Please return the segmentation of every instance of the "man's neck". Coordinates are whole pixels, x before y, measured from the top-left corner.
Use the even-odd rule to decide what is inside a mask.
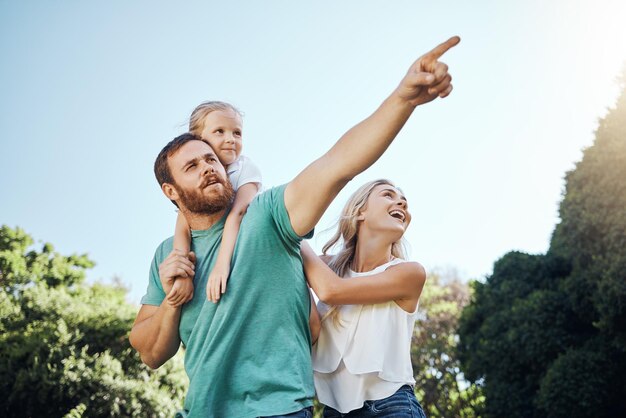
[[[191,230],[204,230],[208,229],[220,220],[224,216],[226,209],[220,211],[212,214],[196,213],[191,212],[187,211],[181,209],[181,213],[185,216]]]

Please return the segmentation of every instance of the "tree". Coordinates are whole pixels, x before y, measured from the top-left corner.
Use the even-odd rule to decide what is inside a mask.
[[[487,416],[551,417],[626,416],[626,381],[622,378],[626,372],[626,250],[626,93],[624,90],[616,105],[599,124],[594,144],[584,151],[582,160],[566,176],[566,187],[560,207],[561,222],[555,228],[548,253],[544,255],[530,255],[517,252],[508,253],[495,263],[493,273],[484,283],[474,282],[474,297],[462,314],[459,331],[461,341],[459,348],[463,369],[471,380],[484,380]]]
[[[623,376],[626,372],[626,97],[626,71],[621,79],[622,93],[616,105],[599,124],[594,144],[584,151],[583,159],[566,176],[566,189],[559,210],[561,221],[555,229],[547,257],[566,259],[571,265],[571,273],[560,282],[561,287],[567,295],[567,303],[576,314],[577,321],[586,325],[584,339],[564,351],[547,372],[541,383],[537,404],[540,410],[555,417],[581,416],[580,410],[574,411],[576,405],[594,409],[596,416],[626,416],[626,381]]]
[[[467,382],[462,374],[456,348],[458,340],[457,327],[462,308],[469,302],[470,294],[469,286],[454,277],[444,277],[437,272],[428,274],[428,279],[420,299],[419,314],[411,347],[411,355],[416,383],[417,394],[428,417],[475,417],[480,415],[484,400],[480,386]]]
[[[94,264],[86,255],[63,256],[56,252],[51,244],[44,244],[40,252],[31,248],[34,240],[22,230],[1,226],[0,231],[0,371],[0,413],[5,417],[40,416],[96,417],[103,416],[133,416],[150,417],[171,416],[181,404],[186,387],[186,379],[180,355],[154,373],[142,364],[137,354],[130,346],[127,338],[137,309],[125,301],[126,289],[118,285],[84,284],[85,270]]]
[[[572,273],[567,279],[565,285],[569,290],[571,302],[585,321],[595,323],[598,329],[618,339],[622,347],[626,346],[626,177],[626,88],[615,106],[599,124],[594,145],[585,150],[583,158],[572,171],[567,173],[565,194],[559,210],[561,221],[554,231],[548,256],[562,256],[572,263]],[[622,80],[622,87],[626,82],[626,70]]]
[[[459,348],[463,371],[470,380],[477,381],[484,379],[484,391],[486,398],[486,416],[524,417],[543,416],[534,409],[532,403],[539,388],[539,381],[549,364],[555,360],[559,353],[572,343],[571,327],[575,327],[574,316],[566,304],[566,297],[554,289],[555,281],[551,279],[568,266],[557,263],[548,263],[544,256],[510,252],[495,263],[493,273],[485,283],[473,282],[474,295],[473,300],[462,313],[459,328],[460,341]]]

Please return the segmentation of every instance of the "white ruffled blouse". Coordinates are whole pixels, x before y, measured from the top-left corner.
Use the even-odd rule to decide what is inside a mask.
[[[390,396],[405,384],[415,385],[410,356],[410,347],[417,311],[409,314],[392,301],[384,303],[368,305],[342,305],[339,309],[340,325],[335,326],[330,318],[323,321],[320,334],[312,355],[316,391],[319,401],[343,413],[360,408],[366,400],[378,400]],[[359,273],[350,271],[344,280],[356,280],[360,277],[376,274],[405,261],[397,258],[368,272]],[[317,307],[322,316],[329,310],[329,306],[319,301]]]

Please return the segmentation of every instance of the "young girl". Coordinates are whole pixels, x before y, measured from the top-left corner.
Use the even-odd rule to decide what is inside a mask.
[[[411,220],[407,202],[400,190],[387,180],[378,180],[364,185],[353,194],[343,210],[336,233],[323,249],[324,254],[320,260],[306,243],[301,246],[305,272],[311,286],[320,298],[318,308],[322,317],[322,328],[313,352],[314,379],[318,398],[325,406],[324,417],[348,416],[353,417],[424,417],[424,412],[413,391],[414,380],[410,356],[410,348],[418,302],[425,280],[425,271],[419,263],[404,261],[402,246],[403,235]],[[339,242],[341,243],[338,254],[331,256],[325,253]]]
[[[252,200],[260,190],[262,180],[260,171],[250,159],[241,154],[242,146],[242,116],[238,109],[227,103],[216,101],[208,101],[197,106],[190,116],[189,131],[209,143],[227,172],[230,181],[236,193],[231,210],[227,217],[216,263],[209,276],[206,290],[207,298],[213,302],[217,302],[226,289],[226,284],[230,271],[231,260],[242,218]],[[189,300],[193,292],[193,280],[189,278],[177,278],[167,299],[171,305],[177,306]],[[174,248],[189,253],[191,240],[189,226],[184,216],[179,213],[177,220],[174,238]]]

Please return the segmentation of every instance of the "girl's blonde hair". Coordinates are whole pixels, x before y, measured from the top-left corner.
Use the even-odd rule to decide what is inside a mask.
[[[231,110],[241,117],[243,117],[242,112],[232,105],[228,103],[219,101],[206,101],[197,106],[190,115],[189,124],[189,132],[200,137],[204,129],[204,123],[207,115],[212,112],[220,110],[225,111]]]
[[[353,193],[344,207],[337,223],[337,230],[331,238],[323,247],[322,251],[323,255],[327,255],[327,252],[334,247],[338,247],[338,252],[332,256],[328,264],[331,269],[340,277],[344,277],[347,273],[354,259],[358,237],[358,218],[362,211],[366,208],[367,202],[374,189],[378,186],[383,185],[388,185],[395,188],[397,187],[391,181],[384,179],[379,179],[367,183],[362,186]],[[405,249],[404,238],[401,238],[392,244],[391,255],[397,258],[405,258]],[[339,313],[338,306],[332,306],[322,319],[331,318],[336,326],[339,324]]]

